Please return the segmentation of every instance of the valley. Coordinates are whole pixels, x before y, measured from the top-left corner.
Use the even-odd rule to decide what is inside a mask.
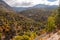
[[[55,5],[55,6],[53,5],[53,6],[49,6],[49,5],[43,5],[43,4],[40,5],[39,3],[38,5],[35,6],[33,6],[32,8],[28,8],[25,10],[24,8],[23,9],[22,8],[19,9],[18,7],[17,12],[16,9],[10,6],[2,0],[0,0],[0,40],[40,40],[40,39],[43,40],[44,39],[45,40],[46,39],[46,40],[58,40],[59,39],[60,40],[60,36],[58,35],[58,33],[60,29],[60,7],[57,6]],[[48,36],[51,34],[51,37]],[[43,6],[43,8],[41,8]],[[34,9],[33,7],[35,7]],[[20,11],[21,9],[22,11]],[[56,30],[56,29],[58,29]],[[60,33],[59,34],[60,34]],[[41,36],[42,36],[42,37]],[[41,37],[41,38],[40,37]]]

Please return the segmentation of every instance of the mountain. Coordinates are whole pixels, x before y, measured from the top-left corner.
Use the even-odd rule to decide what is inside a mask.
[[[40,34],[39,30],[41,30],[40,23],[37,22],[32,19],[29,18],[20,14],[19,14],[12,10],[9,10],[12,8],[10,6],[5,4],[5,2],[4,2],[1,0],[0,1],[0,36],[1,38],[0,39],[7,40],[9,40],[15,38],[15,36],[21,36],[26,35],[29,39],[30,37],[31,36],[27,36],[32,34],[29,34],[30,33],[33,33],[38,35],[39,32]],[[29,33],[27,34],[27,31]],[[5,7],[5,5],[6,5],[6,6]],[[1,37],[1,35],[2,35],[2,36]],[[35,35],[34,34],[34,36],[35,36]],[[25,37],[24,38],[25,40]]]
[[[39,4],[37,5],[36,5],[32,8],[44,8],[49,9],[53,9],[59,7],[56,5],[49,5]]]
[[[12,7],[11,7],[6,3],[2,0],[0,0],[0,9],[3,9],[9,11],[7,10],[13,11]]]
[[[19,15],[18,12],[15,12],[11,7],[5,3],[4,1],[0,0],[0,40],[34,40],[36,36],[38,36],[45,33],[46,35],[47,31],[49,31],[49,34],[51,29],[53,30],[53,29],[55,29],[56,26],[55,25],[54,23],[56,22],[54,20],[56,19],[54,18],[55,19],[50,22],[51,19],[49,20],[49,23],[47,23],[47,19],[48,19],[48,17],[51,15],[52,11],[49,10],[47,10],[43,8],[44,9],[34,8],[32,7],[32,9],[30,8],[30,10],[21,11],[21,12],[19,12]],[[53,15],[52,17],[54,17]],[[51,25],[51,23],[53,24]],[[46,30],[47,28],[48,30]],[[48,24],[50,24],[48,25]],[[47,26],[49,26],[47,27]],[[47,24],[46,24],[47,23]],[[51,27],[50,27],[51,26]]]
[[[37,5],[36,5],[32,7],[13,7],[14,10],[19,12],[20,11],[28,10],[36,8],[41,9],[49,9],[50,10],[55,9],[59,6],[55,5],[47,5],[43,4],[39,4]]]
[[[23,11],[28,9],[30,8],[22,7],[13,7],[14,10],[18,12],[21,11]]]
[[[35,8],[33,9],[27,10],[19,12],[19,14],[21,14],[28,17],[29,18],[30,18],[38,22],[43,22],[41,23],[46,22],[47,18],[52,14],[52,11],[44,9]]]

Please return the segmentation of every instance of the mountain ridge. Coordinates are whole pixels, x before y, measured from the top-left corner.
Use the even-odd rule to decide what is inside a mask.
[[[49,5],[40,4],[36,5],[32,7],[13,7],[14,10],[19,12],[20,11],[29,10],[34,8],[41,9],[49,9],[50,10],[55,9],[59,6],[55,5]]]
[[[7,11],[14,11],[12,7],[7,4],[7,3],[2,0],[0,0],[0,9],[5,9]]]

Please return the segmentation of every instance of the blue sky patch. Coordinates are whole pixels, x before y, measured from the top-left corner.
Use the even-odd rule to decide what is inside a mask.
[[[48,0],[46,1],[53,2],[58,0]]]

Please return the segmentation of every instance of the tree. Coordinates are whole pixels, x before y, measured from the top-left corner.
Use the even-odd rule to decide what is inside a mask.
[[[47,27],[46,28],[47,32],[51,32],[55,30],[56,29],[56,25],[55,20],[56,16],[57,15],[53,14],[49,17],[48,16]]]
[[[57,11],[57,15],[56,20],[57,28],[60,29],[60,6]]]
[[[16,40],[30,40],[30,38],[26,35],[22,35],[24,36],[17,36],[13,39]]]

